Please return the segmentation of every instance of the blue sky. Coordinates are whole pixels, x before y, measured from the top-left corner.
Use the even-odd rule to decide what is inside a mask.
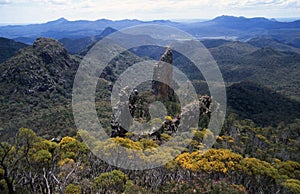
[[[169,19],[173,20],[180,19],[207,19],[222,15],[228,15],[252,17],[283,18],[300,18],[300,0],[214,0],[137,0],[121,0],[117,1],[113,0],[0,0],[0,23],[12,24],[21,23],[40,23],[64,17],[69,20],[77,20],[81,19],[88,20],[95,20],[103,18],[115,20],[124,19],[139,19],[143,20],[164,19]]]

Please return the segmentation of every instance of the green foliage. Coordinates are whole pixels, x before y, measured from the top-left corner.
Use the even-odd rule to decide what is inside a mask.
[[[113,141],[121,146],[123,146],[123,147],[132,149],[137,150],[142,150],[143,148],[141,144],[139,143],[126,138],[123,138],[117,137],[113,139]]]
[[[142,149],[146,150],[147,149],[157,148],[158,147],[157,143],[153,140],[145,139],[140,139],[142,140],[139,140],[140,145],[141,144]]]
[[[279,160],[275,159],[275,164],[273,165],[278,171],[281,175],[284,175],[289,177],[293,179],[300,179],[300,164],[298,162],[292,161],[285,161],[283,162]]]
[[[207,114],[203,114],[203,116],[202,114],[199,120],[198,126],[201,128],[207,128],[209,123],[210,119]]]
[[[219,194],[232,193],[238,194],[247,193],[247,192],[244,186],[240,185],[232,184],[228,183],[225,181],[218,181],[214,183],[213,184],[212,188],[210,192],[213,193]]]
[[[232,42],[210,49],[213,56],[218,63],[223,75],[225,82],[234,83],[248,80],[267,86],[275,91],[278,91],[288,97],[299,98],[299,75],[299,67],[297,67],[297,61],[300,55],[293,52],[281,52],[269,47],[259,49],[243,42]],[[270,108],[275,108],[275,106],[270,106]],[[244,95],[241,92],[240,95]]]
[[[249,175],[258,176],[263,176],[270,177],[274,179],[278,178],[278,174],[279,176],[277,169],[274,168],[270,163],[254,158],[244,158],[241,162],[241,169]]]
[[[5,171],[1,168],[0,169],[0,192],[1,190],[4,194],[8,193],[8,190],[6,182],[4,179],[4,175]]]
[[[163,193],[174,193],[178,194],[185,193],[189,194],[196,193],[200,193],[221,194],[242,194],[247,193],[246,189],[244,186],[231,183],[225,180],[213,181],[215,180],[206,180],[203,178],[197,178],[192,180],[186,181],[175,182],[173,181],[169,182],[159,190]]]
[[[50,163],[52,158],[52,154],[47,150],[40,150],[33,155],[35,156],[33,156],[35,161],[39,163],[43,164],[47,163],[46,164]]]
[[[289,179],[282,183],[282,187],[283,185],[285,189],[286,188],[289,192],[290,191],[295,194],[296,194],[300,193],[300,180],[294,179]]]
[[[129,179],[126,183],[124,193],[127,194],[133,194],[131,193],[139,194],[143,194],[148,193],[150,192],[146,190],[148,189],[142,187],[135,184],[130,180]]]
[[[62,157],[63,159],[67,158],[75,160],[79,157],[77,156],[83,157],[88,151],[87,145],[81,142],[80,142],[74,138],[68,136],[63,138],[62,139],[59,144],[60,148],[62,152]]]
[[[7,184],[6,183],[4,179],[0,179],[0,189],[2,193],[3,191],[3,194],[7,194],[8,192]]]
[[[161,135],[161,139],[164,141],[169,141],[172,137],[172,136],[166,133],[162,133]]]
[[[284,161],[289,160],[296,161],[300,161],[299,150],[299,143],[297,140],[299,136],[299,120],[295,120],[293,123],[287,124],[282,123],[276,127],[267,127],[263,128],[256,125],[250,120],[239,120],[233,115],[228,115],[228,117],[220,135],[217,139],[217,141],[214,146],[214,148],[223,148],[230,149],[237,153],[244,155],[244,156],[253,157],[270,162],[273,162],[274,158],[277,158]]]
[[[94,190],[98,192],[107,193],[107,192],[111,193],[115,192],[120,193],[124,191],[125,189],[126,183],[128,179],[127,175],[125,174],[121,171],[117,170],[113,170],[113,171],[105,173],[100,174],[99,176],[95,178],[94,183]]]
[[[200,143],[201,142],[205,139],[205,140],[209,142],[213,140],[214,139],[214,135],[209,129],[205,128],[202,130],[201,131],[196,129],[194,132],[195,132],[193,139]]]
[[[127,138],[113,138],[105,143],[96,141],[90,136],[96,148],[103,150],[102,154],[109,154],[108,156],[114,157],[114,147],[118,144],[127,148],[130,157],[132,149],[138,152],[140,158],[157,162],[170,157],[171,161],[161,167],[147,171],[129,171],[125,173],[119,170],[107,171],[103,169],[111,169],[110,165],[104,163],[92,155],[78,136],[74,138],[69,136],[63,137],[59,143],[54,143],[39,137],[31,130],[22,127],[17,135],[13,143],[1,142],[0,156],[4,162],[0,170],[0,187],[4,192],[14,188],[18,191],[22,189],[36,193],[38,188],[46,188],[45,179],[50,185],[50,189],[56,192],[75,193],[87,192],[112,193],[184,193],[192,193],[196,192],[205,193],[229,193],[276,192],[280,189],[285,192],[298,192],[299,170],[299,163],[292,161],[281,161],[276,159],[271,163],[255,158],[248,158],[227,149],[210,149],[204,152],[200,150],[203,138],[213,138],[213,134],[207,129],[201,131],[197,130],[196,134],[189,147],[191,152],[180,153],[175,144],[172,149],[164,148],[158,152],[158,146],[156,142],[150,139],[141,139],[137,142]],[[259,128],[255,128],[248,126],[239,128],[250,134],[249,139],[254,138],[256,143],[268,141],[267,136],[258,134],[264,134],[269,131]],[[217,138],[218,144],[233,141],[228,147],[239,145],[240,137],[232,131],[234,137],[225,134]],[[22,177],[29,182],[33,178],[33,182],[40,182],[36,188],[14,182],[9,180],[18,180]],[[82,130],[80,134],[89,142],[89,134]],[[7,177],[7,168],[12,174]],[[27,176],[35,173],[35,178]],[[246,120],[243,124],[249,124]],[[175,160],[171,160],[175,156],[177,156]],[[154,153],[159,155],[154,157]],[[60,181],[59,185],[56,180]]]
[[[67,194],[81,194],[81,189],[80,185],[69,184],[66,188],[64,193]]]
[[[257,124],[264,126],[275,126],[282,122],[287,122],[285,123],[293,122],[295,119],[300,118],[300,102],[291,99],[281,94],[275,92],[268,88],[255,83],[256,82],[241,82],[230,86],[227,91],[228,101],[228,106],[230,107],[230,111],[238,114],[240,118],[253,120]]]

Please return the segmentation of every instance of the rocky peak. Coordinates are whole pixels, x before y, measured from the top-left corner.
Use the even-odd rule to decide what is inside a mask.
[[[106,28],[102,31],[100,35],[96,36],[97,41],[98,40],[102,39],[102,38],[107,36],[117,31],[116,29],[109,27]]]
[[[167,63],[172,64],[173,60],[173,55],[172,51],[170,47],[167,47],[164,53],[160,59],[160,61],[166,62]]]
[[[172,86],[173,74],[173,69],[172,65],[173,59],[173,54],[171,48],[167,47],[164,53],[160,59],[160,61],[154,69],[153,81],[153,85],[152,87],[155,94],[159,95],[162,99],[169,100],[173,97],[174,93],[171,87]],[[159,80],[162,82],[158,82],[154,80]]]
[[[1,77],[0,82],[5,83],[14,83],[16,89],[14,90],[25,94],[30,93],[36,92],[51,91],[55,90],[60,87],[59,91],[64,91],[64,88],[71,88],[71,82],[67,81],[70,77],[70,73],[77,67],[78,63],[73,59],[69,56],[65,48],[57,41],[53,39],[45,38],[38,38],[34,43],[32,47],[28,47],[20,51],[13,57],[2,65],[0,69],[2,73]]]
[[[58,19],[53,21],[47,22],[47,24],[58,24],[62,23],[69,22],[68,20],[63,17],[62,17]]]
[[[33,44],[33,48],[38,52],[45,62],[46,63],[52,63],[57,62],[58,56],[63,58],[64,60],[68,60],[65,62],[69,62],[70,59],[68,55],[67,51],[61,43],[56,40],[48,38],[38,38]],[[68,65],[68,63],[65,64]]]

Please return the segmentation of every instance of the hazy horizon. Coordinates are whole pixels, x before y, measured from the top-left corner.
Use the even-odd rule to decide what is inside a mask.
[[[144,21],[163,20],[168,20],[174,22],[186,23],[201,22],[208,21],[220,16],[224,16],[224,14],[211,18],[202,18],[196,19],[198,18],[184,19],[179,19],[181,18],[175,19],[162,19],[144,20],[133,18],[128,20],[137,20]],[[62,18],[63,18],[69,21],[76,21],[83,20],[85,19],[71,20],[70,19],[63,17],[58,17],[58,18],[51,20],[46,21],[44,22],[26,23],[0,23],[0,26],[17,25],[26,25],[37,24],[41,24],[49,22],[58,20]],[[292,17],[290,18],[266,18],[269,19],[274,19],[280,22],[292,22],[298,20],[300,20],[300,17]],[[110,20],[112,19],[104,18],[97,18],[99,19],[89,20],[84,20],[87,21],[94,21],[104,19]],[[112,20],[113,21],[117,21],[126,20],[129,18],[122,18],[124,19]],[[239,15],[241,16],[233,16],[235,17],[244,17],[246,16]],[[247,18],[256,18],[255,15],[254,17],[245,17]],[[234,15],[225,15],[228,16],[232,16]]]
[[[218,0],[213,2],[205,0],[187,0],[183,1],[175,0],[162,0],[158,2],[151,0],[136,1],[132,0],[114,1],[103,0],[99,1],[89,0],[6,0],[0,0],[0,11],[3,15],[0,19],[0,24],[27,24],[42,23],[55,20],[59,18],[63,17],[71,21],[78,20],[90,20],[92,21],[103,18],[112,20],[131,19],[136,19],[146,21],[162,19],[166,19],[174,21],[181,20],[210,19],[222,15],[244,16],[248,18],[256,17],[277,18],[300,18],[300,2],[296,0]]]

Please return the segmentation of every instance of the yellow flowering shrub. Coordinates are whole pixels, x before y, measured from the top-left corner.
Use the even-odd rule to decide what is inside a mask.
[[[203,171],[209,173],[215,172],[226,173],[230,170],[234,170],[237,164],[242,160],[242,156],[234,153],[229,150],[223,149],[211,149],[203,153],[201,153],[197,151],[190,153],[184,153],[178,156],[175,161],[182,167],[190,170],[197,171]]]

